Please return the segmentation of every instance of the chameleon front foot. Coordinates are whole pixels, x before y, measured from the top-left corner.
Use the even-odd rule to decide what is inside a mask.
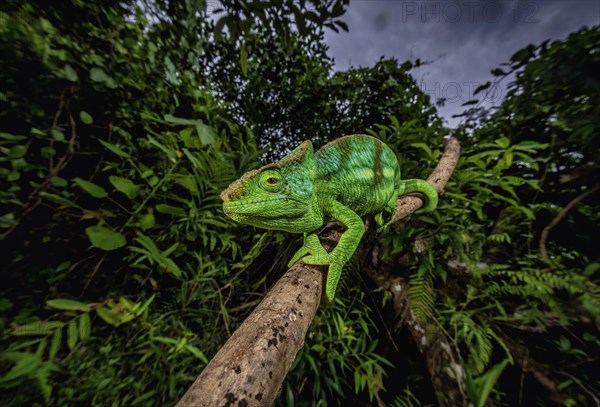
[[[305,235],[304,243],[302,247],[297,251],[289,262],[287,267],[290,267],[300,259],[306,264],[315,265],[328,265],[328,270],[325,293],[329,301],[333,301],[335,294],[336,288],[340,279],[343,266],[343,262],[337,261],[332,254],[327,252],[322,246],[316,233],[308,235]]]
[[[319,265],[329,265],[331,261],[330,255],[321,245],[316,234],[312,234],[308,235],[305,235],[304,244],[294,255],[288,263],[288,267],[290,267],[294,264],[302,257],[304,264]]]

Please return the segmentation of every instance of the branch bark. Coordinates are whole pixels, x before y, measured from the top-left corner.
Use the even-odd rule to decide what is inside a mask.
[[[272,405],[280,387],[297,353],[304,344],[304,338],[319,306],[323,288],[324,274],[324,266],[308,266],[298,261],[273,287],[257,307],[235,332],[204,369],[175,407],[224,406],[261,406]],[[441,193],[447,181],[454,170],[460,153],[460,145],[456,139],[450,138],[446,143],[444,154],[428,181]],[[398,199],[398,209],[394,217],[394,221],[404,218],[424,204],[419,197],[405,196]],[[328,251],[338,241],[342,233],[339,229],[325,227],[328,235],[322,243]]]
[[[207,406],[257,406],[272,405],[279,389],[296,354],[303,345],[305,336],[319,305],[322,292],[322,269],[297,263],[274,285],[257,307],[235,332],[204,369],[179,402],[176,407]]]

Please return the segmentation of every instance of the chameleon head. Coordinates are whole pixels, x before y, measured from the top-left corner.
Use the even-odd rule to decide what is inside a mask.
[[[223,201],[223,209],[226,215],[241,223],[268,229],[284,230],[294,232],[304,232],[308,225],[307,221],[313,196],[313,189],[316,169],[316,165],[313,148],[310,140],[303,143],[278,162],[266,165],[257,170],[249,171],[223,191],[220,196]]]

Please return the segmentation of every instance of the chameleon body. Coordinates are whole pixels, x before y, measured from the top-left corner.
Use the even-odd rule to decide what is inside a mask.
[[[305,264],[329,265],[326,283],[326,295],[329,300],[333,300],[342,269],[355,251],[365,231],[362,216],[374,215],[379,226],[384,228],[383,213],[393,214],[396,210],[398,196],[413,193],[421,193],[427,202],[418,212],[432,211],[437,206],[438,196],[434,188],[424,180],[417,179],[401,180],[400,171],[395,153],[386,145],[376,138],[364,135],[352,135],[337,139],[325,145],[315,153],[310,141],[305,141],[277,163],[272,163],[246,173],[221,193],[225,214],[238,222],[263,228],[304,234],[304,244],[289,261],[289,267],[302,257]],[[318,229],[330,220],[340,221],[347,229],[342,235],[336,247],[329,254],[321,245],[318,238]]]

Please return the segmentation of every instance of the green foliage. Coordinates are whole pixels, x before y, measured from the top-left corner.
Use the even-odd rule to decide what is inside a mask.
[[[398,407],[418,407],[422,405],[417,397],[409,390],[405,389],[402,394],[396,397],[393,402],[391,406]]]
[[[188,314],[190,323],[209,322],[199,331],[211,332],[211,304],[223,303],[217,288],[227,284],[227,261],[242,254],[237,239],[223,230],[232,227],[221,213],[217,194],[236,174],[232,153],[245,137],[197,78],[201,66],[196,62],[205,37],[195,32],[205,26],[192,2],[173,6],[155,2],[152,10],[175,24],[149,24],[145,13],[135,5],[115,3],[104,5],[65,4],[48,10],[15,4],[10,7],[12,18],[2,19],[3,53],[2,116],[13,118],[2,134],[2,213],[4,248],[11,271],[2,294],[11,298],[28,297],[27,302],[3,316],[3,354],[1,387],[14,393],[13,403],[26,405],[41,400],[54,404],[91,403],[95,400],[156,404],[175,399],[184,389],[156,374],[126,397],[127,387],[113,389],[107,380],[116,362],[109,349],[121,349],[123,363],[142,368],[141,358],[157,368],[173,361],[172,369],[207,363],[206,350],[213,352],[225,335],[199,337],[188,328],[162,331],[157,325],[186,325],[177,315]],[[129,384],[135,370],[116,368],[113,372]],[[123,339],[135,334],[134,354],[126,355]],[[91,383],[97,379],[100,391],[85,385],[74,393],[76,379]],[[37,76],[36,88],[24,86],[24,72]],[[33,381],[41,391],[20,392]],[[43,247],[44,257],[26,255]],[[172,46],[188,39],[189,49]],[[72,13],[81,17],[73,24],[64,24],[73,19]],[[80,366],[98,366],[97,373]],[[211,255],[218,247],[220,259]],[[192,374],[181,381],[188,384]],[[99,18],[104,27],[94,25]]]
[[[369,400],[380,399],[380,393],[385,391],[383,384],[386,369],[393,365],[378,353],[379,342],[374,336],[378,331],[377,324],[372,320],[373,309],[364,302],[370,296],[363,291],[357,274],[352,275],[352,286],[345,281],[340,282],[339,290],[341,295],[337,295],[333,303],[326,307],[321,307],[308,333],[309,342],[300,350],[284,383],[284,390],[289,393],[292,400],[340,400],[350,394],[362,395],[366,392]],[[279,400],[281,405],[290,405],[289,401]],[[299,405],[308,405],[308,403],[300,401]],[[301,397],[305,394],[310,397]]]
[[[475,407],[482,407],[485,405],[488,398],[499,377],[509,361],[507,359],[489,369],[486,373],[479,377],[473,378],[471,374],[467,369],[466,374],[466,390]]]

